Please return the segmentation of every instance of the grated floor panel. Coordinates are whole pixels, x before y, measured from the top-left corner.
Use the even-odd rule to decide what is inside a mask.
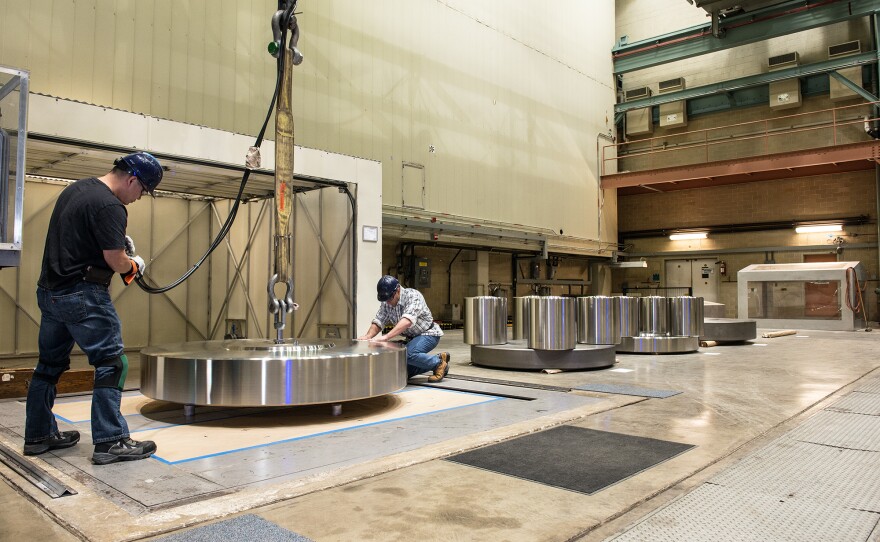
[[[803,423],[681,497],[651,513],[622,533],[609,539],[615,542],[740,541],[793,541],[814,540],[847,542],[877,540],[880,533],[880,415],[880,395],[866,390],[880,389],[880,378],[875,378],[812,416]]]
[[[800,542],[811,540],[827,542],[843,542],[866,541],[880,519],[880,514],[843,507],[838,504],[804,499],[781,499],[753,491],[732,489],[707,483],[655,512],[626,532],[611,539],[615,542],[677,542],[686,541],[738,542],[771,541]]]

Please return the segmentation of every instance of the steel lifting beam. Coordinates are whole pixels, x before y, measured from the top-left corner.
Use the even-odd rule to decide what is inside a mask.
[[[836,71],[831,71],[829,75],[854,92],[855,92],[870,102],[877,102],[878,98],[860,86]]]
[[[616,115],[630,110],[644,108],[672,102],[734,91],[746,88],[764,85],[773,82],[796,78],[800,78],[823,73],[832,73],[839,69],[877,63],[878,59],[876,52],[870,52],[836,59],[765,73],[740,78],[658,95],[647,98],[616,104],[615,109]],[[877,99],[869,96],[867,101],[877,101]]]
[[[880,6],[876,0],[831,0],[813,1],[794,0],[731,17],[725,18],[719,28],[722,38],[712,36],[712,24],[708,23],[630,44],[620,45],[612,49],[615,74],[621,74],[761,41],[810,29],[871,15],[880,11]]]

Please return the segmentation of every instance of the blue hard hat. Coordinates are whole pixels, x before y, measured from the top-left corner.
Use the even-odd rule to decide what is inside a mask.
[[[114,167],[124,170],[137,177],[142,186],[152,195],[154,195],[154,191],[163,178],[163,169],[158,160],[153,156],[146,152],[136,152],[117,159],[114,163]]]
[[[384,302],[392,298],[400,285],[399,281],[395,277],[388,275],[384,275],[379,281],[377,285],[377,300]]]

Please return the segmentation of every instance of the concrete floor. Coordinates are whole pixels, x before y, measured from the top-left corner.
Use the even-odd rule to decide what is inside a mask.
[[[698,353],[678,355],[619,355],[615,369],[548,374],[484,369],[469,365],[469,348],[461,342],[461,332],[448,332],[438,348],[452,352],[452,375],[483,377],[569,388],[588,383],[622,384],[683,392],[663,400],[575,391],[569,393],[605,399],[599,407],[579,411],[567,419],[550,417],[536,426],[522,428],[520,434],[562,423],[588,428],[694,444],[696,448],[589,496],[440,460],[444,456],[491,442],[484,433],[457,440],[453,446],[431,445],[344,472],[326,471],[319,479],[275,489],[270,500],[265,491],[232,495],[137,516],[117,509],[98,492],[88,491],[52,502],[0,463],[0,522],[0,540],[127,540],[134,531],[113,532],[121,527],[148,530],[156,524],[165,532],[243,513],[253,513],[319,542],[341,540],[603,540],[622,531],[642,517],[739,462],[776,437],[796,427],[861,382],[879,376],[878,333],[801,331],[800,335],[757,340],[750,344],[701,349]],[[64,514],[75,508],[91,516],[96,529],[74,535],[65,528]],[[137,476],[138,462],[125,465],[121,472]],[[0,433],[9,446],[21,446]],[[443,424],[441,417],[425,423]]]

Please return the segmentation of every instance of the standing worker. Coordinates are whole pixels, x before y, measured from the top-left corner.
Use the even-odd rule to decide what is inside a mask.
[[[116,160],[111,171],[101,177],[81,179],[64,189],[57,200],[49,224],[37,292],[38,304],[42,313],[38,339],[39,357],[27,394],[24,455],[34,455],[75,445],[80,440],[78,431],[59,432],[52,410],[56,396],[56,385],[61,375],[70,368],[70,354],[75,343],[84,351],[95,371],[91,413],[91,426],[94,449],[92,462],[99,465],[150,457],[157,450],[154,441],[132,441],[127,424],[120,411],[121,394],[128,369],[128,362],[123,346],[120,321],[110,297],[109,286],[114,273],[120,273],[126,286],[146,269],[144,260],[135,254],[134,244],[127,234],[127,205],[154,191],[162,179],[163,171],[157,159],[146,152],[136,152]]]
[[[397,279],[386,274],[377,283],[377,298],[382,303],[367,332],[358,339],[363,340],[385,341],[402,334],[406,337],[407,361],[408,378],[429,371],[433,373],[428,379],[429,382],[440,382],[447,374],[449,369],[450,353],[444,352],[434,355],[427,354],[438,345],[443,332],[435,322],[422,294],[415,289],[402,287]],[[386,334],[379,335],[386,324],[394,324],[392,330]]]

